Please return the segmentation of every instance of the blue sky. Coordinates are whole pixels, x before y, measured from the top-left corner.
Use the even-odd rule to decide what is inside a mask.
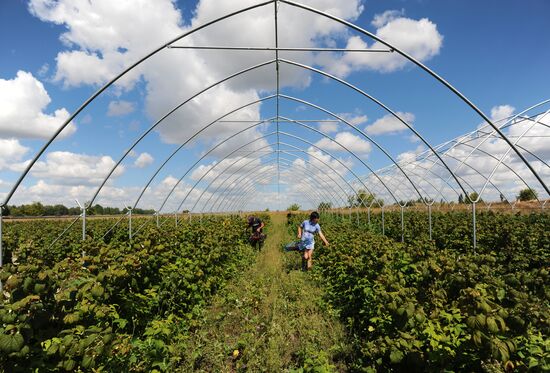
[[[374,33],[384,31],[400,45],[454,85],[488,115],[512,114],[549,97],[550,77],[550,26],[545,15],[550,14],[550,2],[544,0],[514,1],[351,1],[347,5],[328,0],[307,2],[314,5],[332,4],[346,18]],[[36,126],[41,126],[39,113],[61,119],[54,111],[63,109],[70,114],[108,78],[119,72],[121,68],[168,38],[223,11],[252,1],[222,1],[217,8],[210,0],[149,3],[149,9],[129,5],[127,10],[111,12],[102,2],[73,2],[79,12],[100,15],[99,19],[79,15],[80,22],[72,22],[71,11],[61,7],[64,1],[45,7],[42,0],[0,2],[0,81],[21,84],[20,94],[27,97],[7,104],[38,102],[45,95],[29,91],[34,81],[41,83],[51,102],[36,106]],[[30,174],[12,202],[38,200],[71,204],[73,198],[88,199],[112,164],[143,130],[175,104],[210,83],[263,59],[249,59],[251,52],[204,52],[193,55],[183,50],[171,50],[154,58],[138,79],[126,85],[111,88],[75,119],[76,128],[67,136],[54,143],[35,171]],[[482,120],[440,84],[416,67],[389,60],[383,63],[338,55],[329,59],[289,53],[281,53],[283,58],[296,59],[334,73],[372,94],[409,119],[420,133],[434,145],[476,129]],[[163,129],[147,137],[124,163],[101,201],[106,204],[126,204],[134,199],[143,184],[170,153],[195,131],[239,103],[273,93],[274,69],[270,66],[258,74],[235,79],[227,88],[182,112]],[[348,119],[373,137],[396,159],[405,152],[421,151],[420,143],[404,130],[376,132],[386,113],[360,96],[327,79],[292,68],[282,67],[283,93],[311,102]],[[7,192],[24,164],[46,140],[48,131],[39,136],[28,136],[9,126],[25,126],[29,119],[23,115],[0,117],[0,139],[5,148],[0,166],[0,197]],[[352,41],[373,44],[371,40],[333,25],[315,23],[298,11],[282,6],[280,13],[281,42],[299,43],[302,38],[313,46],[346,47]],[[235,132],[230,123],[218,123],[211,131],[176,156],[155,179],[143,202],[148,207],[158,205],[166,191],[197,159],[220,140]],[[263,13],[253,11],[229,24],[216,27],[209,33],[197,33],[194,44],[237,45],[260,43],[273,32],[270,22],[261,23]],[[302,191],[307,188],[294,189],[294,179],[306,171],[297,165],[285,179],[286,198],[275,202],[276,178],[257,188],[258,207],[283,208],[292,199],[308,205]],[[330,130],[332,134],[353,147],[372,168],[378,169],[390,164],[390,160],[353,130],[342,126]],[[202,168],[183,180],[179,191],[182,198],[208,167],[235,148],[277,128],[272,124],[241,136],[227,149],[204,159]],[[336,155],[358,174],[367,174],[368,170],[353,157],[316,134],[282,122],[280,129],[303,137]],[[287,100],[281,100],[281,115],[295,119],[329,119],[330,115]],[[264,119],[276,115],[273,100],[239,118]],[[98,57],[79,65],[76,52]],[[329,164],[350,180],[351,174],[329,159]],[[520,184],[502,182],[502,188],[509,188],[511,197]],[[287,137],[284,141],[307,150],[308,146]],[[27,73],[25,86],[17,78],[20,71]],[[10,107],[8,111],[30,111],[25,107]],[[251,166],[262,168],[261,162],[251,159]],[[214,170],[203,180],[212,180],[218,172]],[[310,28],[302,31],[300,17]],[[257,20],[250,30],[242,25]],[[313,177],[318,171],[306,165]],[[387,15],[376,24],[376,15]],[[66,64],[61,63],[60,54],[67,57]],[[238,123],[236,129],[252,124]],[[332,174],[327,165],[317,164]],[[143,38],[143,44],[130,38]],[[311,123],[319,129],[322,123]]]

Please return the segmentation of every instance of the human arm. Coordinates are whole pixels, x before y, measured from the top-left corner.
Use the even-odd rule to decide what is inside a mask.
[[[329,244],[324,235],[321,230],[320,232],[319,230],[319,236],[325,245],[325,246],[329,246]]]
[[[298,227],[298,231],[297,238],[300,239],[301,239],[302,233],[302,228],[300,224]]]
[[[260,232],[261,230],[265,225],[265,224],[262,220],[261,223],[259,227],[257,228],[257,232]]]

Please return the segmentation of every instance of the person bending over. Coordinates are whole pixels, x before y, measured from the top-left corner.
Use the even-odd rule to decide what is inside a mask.
[[[311,212],[309,219],[304,221],[298,227],[298,238],[301,239],[301,243],[304,247],[304,250],[302,258],[302,270],[306,271],[312,268],[312,260],[315,242],[315,234],[319,234],[319,236],[325,245],[329,247],[329,244],[321,230],[319,223],[319,212]]]
[[[260,250],[262,249],[265,238],[265,235],[263,235],[263,228],[265,224],[260,218],[252,216],[248,216],[248,225],[251,229],[252,234],[250,238],[250,243],[255,249],[256,247]]]

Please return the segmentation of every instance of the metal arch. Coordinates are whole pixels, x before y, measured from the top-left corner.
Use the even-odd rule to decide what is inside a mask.
[[[212,148],[202,156],[192,165],[188,171],[192,169],[217,148],[233,138],[246,131],[269,121],[271,119],[266,119],[268,120],[263,120],[256,123],[239,131],[225,139]],[[192,139],[189,139],[178,147],[161,165],[152,176],[146,184],[134,204],[135,209],[146,190],[151,183],[158,174],[164,167],[168,162],[171,159]],[[167,201],[165,201],[157,211],[161,211]],[[175,189],[181,180],[181,179],[174,185],[173,189]],[[251,143],[247,143],[243,147],[248,145]],[[187,172],[182,178],[187,175]],[[243,108],[241,107],[239,110]]]
[[[285,132],[279,131],[280,134],[297,139],[308,144],[313,147],[327,154],[333,159],[335,160],[345,168],[354,176],[356,177],[359,182],[363,185],[368,192],[372,194],[370,190],[361,180],[355,173],[355,172],[346,165],[335,156],[329,152],[320,148],[314,144],[306,140],[299,136],[294,135]],[[218,189],[217,189],[212,193],[216,193]],[[227,181],[230,177],[225,180]],[[206,203],[210,200],[211,196],[207,202]],[[343,149],[347,150],[346,148]]]
[[[528,183],[509,165],[505,163],[502,164],[518,177],[518,179],[522,181],[528,188],[530,187]],[[496,160],[498,160],[498,158],[490,153],[485,151],[481,149],[476,150]],[[460,146],[464,146],[468,147],[473,148],[473,146],[464,142],[457,145]],[[527,152],[528,153],[536,157],[535,155],[528,150],[523,148],[524,147],[518,146]],[[471,168],[470,164],[468,162],[464,164]],[[491,185],[495,186],[492,182]]]
[[[291,122],[299,125],[307,129],[319,134],[335,143],[341,147],[345,150],[355,158],[362,164],[373,174],[378,178],[381,183],[388,191],[397,204],[397,198],[393,194],[393,193],[377,175],[377,172],[368,165],[357,155],[347,147],[342,144],[335,139],[325,134],[321,131],[315,128],[305,124],[299,121],[290,119],[285,117],[281,117],[281,119],[287,120]]]
[[[364,132],[352,124],[348,121],[334,113],[324,108],[304,100],[290,96],[286,95],[282,95],[280,96],[289,100],[298,102],[302,104],[310,106],[338,119],[339,120],[351,127],[357,132],[367,139],[372,143],[390,159],[401,171],[411,184],[418,194],[420,198],[423,198],[420,192],[416,187],[416,186],[408,176],[401,168],[398,164],[388,152],[379,144]]]
[[[241,189],[241,194],[232,197],[238,197],[231,201],[232,196],[225,196],[226,201],[224,201],[226,211],[231,211],[234,207],[238,205],[245,200],[248,195],[254,191],[258,181],[252,180],[253,182]],[[323,196],[314,188],[309,185],[301,186],[301,185],[297,187],[307,196],[307,192],[315,193],[322,198],[318,200],[321,202],[325,200]],[[316,203],[314,199],[310,199],[310,203],[312,201],[314,206]],[[283,170],[286,171],[290,170],[290,167]],[[309,178],[313,181],[315,180],[312,177]],[[282,165],[287,166],[286,164],[282,163]],[[276,159],[272,160],[275,161]]]
[[[459,165],[455,168],[454,172],[457,172],[463,164],[467,163],[466,162],[475,151],[489,139],[489,136],[493,135],[496,131],[492,131],[489,135],[484,136],[481,142],[477,144],[467,156],[463,159],[461,159]],[[504,123],[501,127],[505,127],[511,125],[512,121],[516,119],[525,113],[535,108],[543,105],[550,102],[550,100],[546,100],[541,102],[526,109],[520,113],[511,117],[508,121]],[[479,130],[476,130],[462,137],[461,141],[469,136],[471,136],[479,132]],[[448,149],[446,153],[455,147],[454,146]]]
[[[13,195],[36,162],[59,135],[71,122],[74,118],[102,93],[121,78],[140,64],[167,47],[171,44],[188,36],[200,30],[227,19],[248,11],[265,6],[279,0],[269,0],[240,9],[205,23],[176,37],[156,48],[134,63],[133,63],[100,88],[93,94],[64,122],[27,165],[25,169],[3,201],[0,206],[5,206],[10,200]]]
[[[405,165],[413,164],[417,167],[420,167],[429,172],[435,175],[443,181],[454,190],[454,188],[448,183],[449,178],[445,179],[431,170],[436,165],[441,166],[438,162],[431,159],[430,154],[426,151],[424,154],[428,153],[428,155],[423,158],[418,157],[412,162],[405,163]],[[445,157],[452,150],[461,145],[468,146],[474,149],[474,146],[468,144],[467,141],[462,141],[466,138],[471,138],[472,135],[478,133],[480,130],[476,130],[464,135],[448,141],[437,146],[436,149],[442,148],[449,144],[455,143],[442,154]],[[528,187],[529,187],[528,183],[508,165],[503,164],[512,172]],[[432,162],[431,167],[424,167],[420,165],[420,163],[428,160]],[[476,189],[471,185],[469,184],[467,180],[457,174],[457,176],[462,180],[474,191]],[[448,156],[459,162],[464,161],[464,165],[465,165],[472,169],[470,165],[463,160],[456,157]],[[493,155],[480,149],[476,149],[479,151],[497,160],[497,158]],[[492,182],[491,184],[497,191],[501,192]],[[441,187],[438,191],[440,195],[443,196]],[[480,171],[474,170],[486,179],[488,179],[479,172]],[[534,155],[529,151],[525,149],[529,154]],[[391,169],[392,165],[385,167]],[[457,195],[459,194],[455,191]],[[505,127],[506,125],[501,126]]]
[[[544,160],[534,153],[522,146],[518,144],[517,146],[535,158],[544,165],[548,168],[550,168],[550,164],[546,163],[548,162]]]
[[[75,117],[92,101],[107,88],[128,72],[147,59],[176,41],[201,29],[223,20],[245,12],[274,2],[276,6],[276,0],[271,0],[266,2],[254,5],[234,12],[207,23],[199,27],[179,36],[178,37],[156,49],[129,67],[99,90],[86,101],[67,121],[50,140],[31,162],[26,170],[21,176],[12,190],[8,195],[3,205],[9,200],[33,165],[51,143],[68,124]],[[488,123],[493,124],[477,108],[453,87],[422,64],[398,49],[365,30],[346,21],[301,4],[286,0],[280,0],[284,3],[310,11],[334,20],[345,25],[361,32],[382,43],[391,47],[391,49],[396,51],[429,73],[450,89],[481,115]],[[547,187],[518,150],[512,145],[506,136],[502,136],[531,170],[548,192]]]
[[[203,178],[213,170],[213,168],[210,168],[206,173],[201,176],[201,177],[193,186],[188,192],[178,207],[177,210],[179,210],[183,205],[192,191],[193,191]],[[201,194],[201,197],[198,198],[193,208],[193,210],[197,203],[201,198],[204,193],[209,187],[213,182],[214,180],[209,184],[210,185],[206,188],[205,188]],[[239,158],[239,160],[230,165],[230,166],[226,167],[222,173],[218,174],[215,179],[216,179],[234,164],[239,161],[241,160]],[[235,152],[235,151],[223,158],[225,159]],[[243,158],[242,156],[241,159]]]
[[[206,192],[216,179],[227,171],[231,166],[227,166],[221,173],[217,175],[215,179],[211,181],[207,187],[203,191],[199,197],[196,201],[191,210],[194,210],[198,202],[198,201],[202,199],[202,195]],[[351,188],[351,185],[333,168],[329,165],[315,157],[315,158],[324,164],[343,180],[345,184],[346,182]],[[343,194],[347,196],[347,192],[329,175],[326,175],[345,193]],[[264,157],[271,154],[276,152],[270,152],[272,153],[265,154],[253,159],[253,160],[260,159],[260,160]],[[282,154],[293,155],[279,149],[278,153],[284,153]],[[318,169],[321,170],[310,162],[306,160],[303,160],[307,163]],[[281,144],[288,145],[280,142]],[[225,191],[221,193],[223,194],[225,192]],[[300,150],[302,149],[296,148]]]
[[[479,175],[484,178],[486,178],[480,171],[470,165],[467,166]],[[455,157],[448,154],[446,156],[450,158],[452,158],[458,161],[460,161],[460,159]],[[496,190],[500,192],[500,189],[497,187],[492,183],[491,184]],[[459,178],[463,180],[463,181],[471,187],[469,183],[462,177]],[[472,190],[476,190],[473,188],[472,186]],[[438,190],[441,191],[441,188]],[[443,194],[441,193],[440,193],[441,195]]]
[[[487,180],[487,177],[485,176],[478,170],[472,166],[468,164],[468,167],[479,175]],[[446,154],[445,156],[456,160],[459,161],[460,161],[460,159],[456,157]],[[500,189],[497,187],[491,182],[491,185],[500,193],[501,193]],[[472,201],[477,203],[479,201]],[[462,177],[460,178],[464,180]],[[474,190],[476,189],[471,188]]]
[[[255,190],[254,188],[258,182],[262,181],[263,180],[269,180],[269,179],[274,177],[276,175],[273,175],[265,176],[265,172],[261,175],[257,175],[254,179],[254,183],[251,184],[247,186],[242,189],[243,191],[246,195],[244,196],[239,195],[237,200],[233,201],[230,202],[232,206],[239,203],[247,194],[245,193]],[[309,201],[315,205],[316,201],[314,198],[306,194],[307,198],[308,196]],[[315,192],[314,188],[310,187],[310,193]],[[302,190],[308,190],[303,188],[302,188]],[[321,201],[321,199],[318,200]]]
[[[241,191],[253,189],[261,179],[265,177],[265,173],[271,171],[271,165],[269,170],[263,170],[257,175],[246,181],[245,184],[241,185]],[[224,196],[224,202],[231,203],[237,202],[237,200],[241,198],[241,195],[231,195],[229,194]],[[327,198],[321,194],[318,190],[311,188],[311,193],[315,193],[320,199],[319,200]],[[270,164],[278,160],[276,159],[271,159]],[[269,175],[270,179],[274,177],[274,175]],[[251,174],[249,173],[247,176]],[[334,202],[337,200],[333,200]],[[328,199],[331,200],[331,198]]]
[[[230,174],[223,182],[218,185],[214,191],[210,195],[210,196],[203,206],[203,212],[206,207],[212,198],[223,185],[243,168],[253,161],[256,160],[261,160],[261,158],[253,158],[252,160],[245,164],[241,167]],[[221,196],[223,196],[225,192],[229,187],[230,185],[234,185],[236,182],[246,178],[251,172],[240,176],[236,179],[231,182],[218,196],[211,206],[210,212],[211,212]],[[273,159],[262,164],[264,166],[273,161]],[[336,202],[335,196],[331,193],[334,202]],[[270,155],[275,153],[274,151],[270,153],[264,156]],[[329,186],[328,181],[326,186]],[[329,190],[333,189],[331,187]],[[218,204],[218,209],[220,206]],[[278,159],[280,160],[280,156]]]
[[[245,179],[253,172],[251,171],[246,174],[242,175],[225,187],[221,194],[219,194],[216,200],[211,206],[211,210],[212,212],[213,206],[218,205],[218,210],[222,210],[222,205],[225,198],[227,197],[228,193],[237,180]],[[332,198],[332,200],[336,205],[337,201],[336,195],[345,204],[346,200],[338,194],[332,194],[332,187],[325,179],[319,179],[322,181],[328,186],[331,187],[327,191]],[[278,157],[278,163],[282,159],[292,164],[292,161]],[[315,180],[312,176],[306,173],[305,177],[307,177],[313,181]],[[334,184],[338,185],[335,180],[329,177]],[[265,164],[272,162],[274,160],[267,161]],[[306,168],[298,166],[301,169],[307,170]],[[272,152],[271,154],[265,154],[270,155],[276,152]],[[224,197],[221,201],[222,195]],[[307,164],[311,163],[306,161]],[[234,172],[231,176],[229,177],[233,176]],[[344,194],[347,196],[347,193]]]
[[[343,176],[338,173],[333,167],[329,165],[325,162],[313,155],[304,151],[305,153],[322,163],[330,169],[344,181],[344,183],[348,185],[350,189],[354,191],[356,195],[358,195],[357,191],[347,182]],[[335,184],[337,186],[344,192],[344,195],[348,196],[347,192],[329,175],[327,175]],[[293,148],[302,152],[303,150],[290,144],[280,142],[280,144]],[[322,172],[319,168],[312,163],[305,159],[304,161],[317,169]],[[280,151],[278,152],[292,156],[294,155],[284,151]],[[194,208],[198,202],[202,197],[202,193],[193,207]],[[213,180],[205,190],[206,191],[210,186],[213,182]],[[266,155],[263,155],[257,158],[260,159]],[[226,171],[224,171],[217,176],[219,176]],[[226,191],[224,190],[222,194]],[[344,201],[345,203],[345,198]]]
[[[307,65],[284,59],[282,59],[283,62],[312,71],[336,81],[355,91],[364,96],[381,107],[402,123],[432,151],[435,156],[439,158],[437,153],[429,142],[424,139],[419,133],[393,110],[379,100],[367,93],[363,90],[348,82],[324,71]],[[441,161],[445,167],[454,178],[461,189],[466,193],[465,190],[446,163],[440,158]],[[352,125],[353,128],[367,138],[376,145],[364,132]],[[376,146],[386,154],[394,164],[397,164],[394,159],[377,145]]]
[[[218,199],[224,196],[222,200],[219,202],[218,209],[223,210],[228,208],[227,203],[226,201],[224,205],[224,201],[230,194],[225,193],[225,190]],[[279,158],[279,162],[282,160],[289,163],[280,163],[283,165],[287,166],[287,171],[289,171],[296,166],[292,164],[292,161],[285,158]],[[303,176],[313,183],[317,183],[317,179],[307,173]],[[337,194],[337,195],[345,205],[347,201],[343,198]],[[336,207],[338,201],[333,197],[332,203],[333,201]],[[324,182],[329,185],[327,180],[318,179]],[[226,188],[232,188],[234,183]],[[301,169],[308,170],[303,167],[298,167]],[[332,179],[331,179],[334,183],[336,182]],[[251,173],[249,173],[245,176],[247,176]],[[347,192],[345,195],[347,196]],[[222,205],[224,206],[222,209]]]
[[[334,142],[340,146],[353,156],[368,169],[376,176],[376,171],[374,170],[359,157],[345,146],[333,138],[318,130],[312,127],[302,123],[298,121],[294,121],[284,117],[281,117],[281,119],[288,120],[293,122],[301,126],[317,133],[330,140]],[[167,196],[165,201],[165,203],[177,186],[185,176],[191,170],[189,169],[184,176],[181,177],[173,188]],[[255,101],[253,103],[264,101],[272,98],[275,96],[268,96]],[[397,204],[398,201],[393,194],[391,190],[387,188],[388,191]],[[248,105],[245,105],[240,108],[234,110],[229,113],[233,113],[239,110],[243,107],[245,107]],[[384,186],[384,183],[381,179],[380,181]]]
[[[433,189],[435,191],[436,195],[440,195],[446,202],[448,200],[442,192],[440,188],[438,188],[429,181],[426,179],[422,181],[424,181],[428,183]],[[420,174],[409,169],[408,172],[412,174],[417,177],[422,178]],[[426,205],[433,205],[434,201],[429,202],[424,198],[423,197],[422,202]],[[443,180],[457,195],[459,194],[454,188],[451,184]],[[425,170],[426,168],[418,164],[414,163],[415,167],[419,167]],[[410,164],[413,164],[412,162],[410,163],[405,163],[405,167]],[[435,175],[439,177],[440,176],[432,172]],[[429,193],[426,194],[431,197]]]
[[[154,129],[163,121],[184,105],[210,89],[226,81],[261,67],[266,66],[274,62],[275,61],[268,61],[245,69],[231,75],[201,90],[194,95],[188,98],[170,110],[158,120],[136,140],[134,142],[131,147],[127,149],[123,155],[112,168],[96,191],[91,200],[90,205],[94,202],[100,192],[108,180],[112,175],[116,169],[122,162],[139,143]],[[163,166],[182,148],[200,134],[218,121],[231,114],[244,108],[264,101],[275,96],[268,96],[260,100],[254,101],[225,114],[219,118],[205,126],[196,132],[173,152],[163,164]],[[135,208],[146,188],[144,188],[136,203]],[[157,174],[162,168],[157,170]],[[148,184],[153,180],[151,179]]]
[[[478,202],[481,197],[481,195],[492,178],[496,171],[502,163],[505,157],[510,153],[511,149],[508,149],[501,157],[498,162],[496,166],[493,169],[487,180],[482,188],[480,193],[478,197]],[[550,109],[541,116],[527,129],[515,140],[514,145],[515,145],[522,139],[524,135],[530,131],[540,120],[550,113]],[[550,197],[550,192],[549,195]]]
[[[258,175],[251,178],[244,182],[244,184],[240,185],[242,191],[248,188],[253,188],[257,186],[257,180],[267,172],[271,171],[271,169],[267,169],[269,170],[264,170]],[[227,194],[222,196],[223,198],[220,204],[225,203],[225,210],[228,210],[229,206],[226,205],[237,201],[230,199],[235,197],[240,198],[240,195],[235,195]],[[327,196],[323,196],[319,191],[315,189],[311,187],[311,193],[315,193],[320,199],[324,200]],[[327,198],[333,202],[337,202],[336,198],[332,197]],[[308,175],[306,177],[312,181],[316,180],[312,176]],[[269,161],[269,163],[273,163],[273,162],[282,160],[281,159],[277,160],[276,158]],[[288,167],[288,165],[284,163],[279,164]],[[245,176],[247,177],[251,174],[249,173]],[[275,175],[271,175],[272,178]],[[246,177],[242,177],[243,179]]]
[[[207,174],[211,171],[209,169],[206,174],[198,181],[197,181],[193,187],[187,194],[182,202],[177,209],[178,210],[179,210],[192,191],[198,184],[202,179]],[[224,157],[221,161],[222,161],[239,150],[244,147],[243,145]],[[245,146],[248,145],[258,140],[274,134],[276,133],[274,131],[273,133],[258,138],[245,145]],[[172,190],[167,196],[165,200],[166,202],[168,199],[175,189],[175,185]],[[182,180],[185,175],[179,179],[178,183]],[[191,169],[188,169],[186,173],[190,172]],[[245,157],[241,157],[239,160],[241,159]]]
[[[286,132],[280,131],[280,133],[286,136],[296,139],[305,143],[315,148],[324,153],[328,154],[331,158],[335,160],[353,175],[363,186],[368,192],[372,194],[372,193],[368,187],[363,183],[358,175],[349,167],[339,159],[331,153],[330,152],[319,147],[313,143],[299,136],[291,134]],[[344,148],[344,150],[348,150],[346,149]],[[299,121],[294,121],[297,122]]]
[[[230,208],[229,212],[242,209],[239,207],[237,210],[237,206],[246,204],[246,199],[254,190],[255,185],[253,184],[244,189],[239,198],[231,202]],[[309,189],[301,188],[298,190],[304,194],[306,199],[314,206],[318,204],[315,199],[311,198],[308,194],[308,190]],[[311,188],[309,190],[312,191],[315,189]]]
[[[227,197],[228,195],[226,192],[229,188],[237,182],[247,178],[255,170],[253,170],[243,175],[241,175],[235,180],[234,180],[228,185],[225,188],[217,197],[216,201],[211,205],[211,212],[214,205],[218,203],[219,199],[223,196]],[[329,199],[336,203],[337,201],[336,195],[343,200],[338,194],[332,194],[332,188],[328,188],[326,192],[329,197]],[[243,168],[242,167],[235,171],[223,182],[225,183],[230,178]],[[275,161],[275,158],[264,163],[262,166],[266,167],[265,166]],[[218,205],[218,209],[221,210],[221,206],[223,199]],[[265,155],[275,154],[277,152],[275,151]],[[210,198],[203,207],[203,211],[207,204]],[[218,187],[214,193],[220,188],[223,183]],[[329,185],[327,181],[323,180],[327,185]],[[262,159],[260,158],[255,158],[255,160]]]
[[[493,124],[491,120],[475,105],[463,94],[456,88],[428,67],[408,54],[384,40],[368,31],[343,19],[308,6],[288,0],[277,0],[283,3],[320,15],[342,24],[375,40],[390,48],[425,71],[449,89],[472,109],[485,121],[490,124],[493,128],[514,151],[530,170],[546,191],[549,196],[550,194],[550,190],[532,166],[521,153],[499,128]]]
[[[470,132],[464,135],[457,137],[442,144],[440,147],[443,147],[451,143],[455,143],[442,154],[445,156],[451,151],[455,148],[461,145],[467,145],[466,142],[473,140],[472,136],[474,136],[480,133],[479,129]],[[468,165],[466,162],[475,151],[479,150],[479,147],[491,136],[496,132],[494,130],[490,133],[484,133],[483,138],[481,142],[475,146],[468,145],[473,148],[471,152],[463,159],[459,159],[455,158],[459,161],[459,165],[452,171],[456,174],[462,165]],[[527,112],[546,103],[550,102],[550,100],[545,100],[527,109],[516,115],[505,118],[501,121],[507,120],[500,126],[501,129],[507,127],[511,125],[512,121],[516,119],[526,112]],[[528,183],[527,183],[520,177],[521,180],[529,187]],[[433,165],[438,164],[437,162],[433,162]],[[472,186],[472,190],[476,191],[475,190]]]

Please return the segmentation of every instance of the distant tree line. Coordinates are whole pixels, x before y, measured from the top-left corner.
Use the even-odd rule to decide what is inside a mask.
[[[79,207],[67,207],[61,204],[53,205],[44,205],[39,202],[34,202],[34,203],[17,206],[8,206],[4,208],[3,215],[16,217],[27,216],[57,216],[78,215],[82,212]],[[104,207],[98,204],[96,204],[86,210],[87,215],[117,215],[126,213],[128,211],[126,208],[120,209],[116,207]],[[149,210],[137,208],[133,210],[133,214],[146,215],[154,214],[155,210]]]

